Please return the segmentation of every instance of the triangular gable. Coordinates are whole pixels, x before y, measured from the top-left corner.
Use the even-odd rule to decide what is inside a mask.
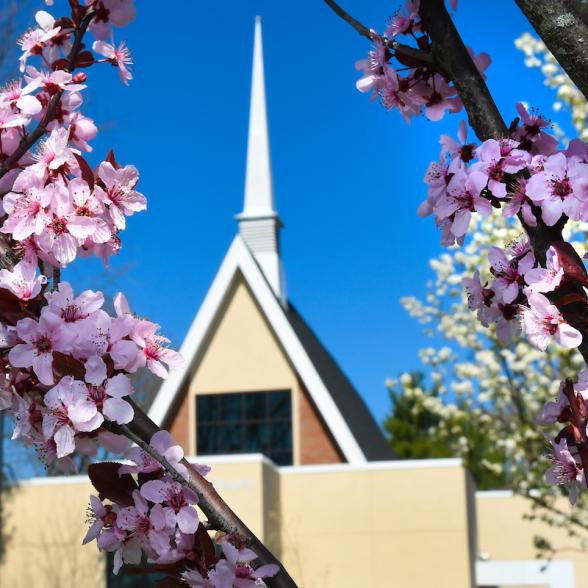
[[[236,275],[240,271],[292,365],[304,384],[337,444],[349,463],[364,463],[366,458],[351,430],[325,385],[290,322],[284,310],[239,234],[234,239],[181,347],[180,351],[189,366],[184,370],[172,372],[159,391],[149,413],[150,418],[160,425],[164,422],[182,388],[182,384],[206,344],[208,334]]]

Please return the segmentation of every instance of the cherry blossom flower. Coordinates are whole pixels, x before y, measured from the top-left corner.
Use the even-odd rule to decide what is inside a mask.
[[[405,11],[399,10],[390,20],[389,25],[384,34],[393,38],[401,34],[406,34],[410,32],[415,32],[419,30],[417,23],[419,16],[418,9],[419,11],[420,0],[406,0],[405,5]]]
[[[126,86],[133,77],[128,67],[132,65],[133,63],[130,51],[124,42],[119,43],[118,47],[117,47],[100,40],[94,42],[93,47],[94,51],[106,57],[106,61],[108,61],[119,70],[119,76]]]
[[[57,458],[60,458],[73,453],[76,448],[74,438],[76,431],[89,432],[98,428],[103,423],[103,416],[96,411],[96,407],[88,400],[85,383],[74,380],[72,376],[64,376],[57,385],[48,391],[43,400],[49,411],[43,418],[43,433],[46,440],[53,439],[56,445]]]
[[[53,185],[43,188],[38,184],[27,187],[23,193],[9,192],[3,199],[4,210],[9,215],[0,230],[4,233],[12,234],[14,239],[21,241],[34,234],[40,235],[51,220],[47,210],[52,200],[55,189]]]
[[[110,24],[119,27],[127,26],[135,17],[136,12],[134,4],[134,0],[98,0],[95,4],[96,16],[92,21],[90,28],[95,38],[103,40],[108,37],[111,31]]]
[[[21,37],[18,42],[23,52],[20,58],[20,72],[25,70],[27,59],[32,55],[36,55],[40,54],[50,41],[58,35],[61,29],[60,27],[54,27],[55,21],[51,15],[44,11],[38,11],[34,17],[39,27],[35,29],[30,30]]]
[[[198,498],[191,490],[172,480],[168,476],[162,479],[146,481],[142,486],[140,491],[142,496],[153,503],[162,504],[168,523],[177,524],[181,532],[188,534],[194,534],[198,528],[199,522],[198,515],[195,509],[191,505],[198,503]]]
[[[507,194],[505,174],[513,174],[524,168],[530,160],[529,153],[515,148],[519,145],[516,141],[505,139],[498,140],[490,139],[483,143],[476,151],[476,155],[480,161],[472,166],[472,170],[483,173],[488,178],[488,188],[495,197],[502,198]]]
[[[36,266],[24,259],[16,265],[12,271],[5,269],[0,270],[0,288],[4,288],[9,290],[22,300],[26,301],[36,297],[41,291],[43,285],[47,283],[47,278],[43,275],[36,275]]]
[[[568,160],[563,153],[557,153],[547,158],[543,166],[543,171],[535,174],[527,181],[526,192],[528,197],[541,207],[543,221],[549,226],[552,226],[565,214],[574,220],[582,220],[588,217],[588,165],[573,159]]]
[[[105,527],[113,527],[117,519],[117,514],[114,507],[111,505],[103,505],[102,501],[97,496],[90,496],[89,517],[92,523],[82,542],[84,545],[98,538],[100,534]]]
[[[160,326],[145,320],[137,321],[130,338],[139,346],[141,352],[137,357],[137,361],[136,368],[145,366],[156,375],[165,379],[168,375],[168,370],[163,366],[163,362],[172,369],[179,369],[184,367],[185,363],[181,355],[177,352],[164,346],[170,340],[156,333]]]
[[[66,282],[61,282],[56,290],[52,292],[48,292],[45,296],[48,302],[48,306],[46,312],[49,312],[60,318],[65,323],[75,323],[86,319],[93,313],[102,307],[104,300],[104,296],[102,292],[95,292],[91,290],[86,290],[76,297],[74,294],[70,284]]]
[[[564,276],[564,271],[559,260],[556,250],[551,246],[546,253],[546,268],[539,267],[528,270],[525,274],[525,280],[528,285],[530,290],[543,293],[551,292],[559,286]]]
[[[119,169],[115,169],[110,162],[102,162],[98,169],[98,177],[103,182],[104,188],[96,186],[95,190],[99,199],[106,204],[113,223],[118,230],[123,230],[126,226],[125,216],[130,216],[135,213],[146,209],[146,198],[134,189],[138,180],[138,171],[134,166],[128,165]]]
[[[524,329],[531,343],[541,350],[545,350],[552,337],[555,337],[559,344],[566,348],[574,348],[581,344],[582,338],[581,333],[566,322],[556,306],[552,305],[546,297],[542,294],[528,290],[527,297],[529,304],[529,308],[524,308],[522,312]]]
[[[459,169],[465,169],[467,165],[473,160],[476,147],[476,143],[466,143],[467,139],[467,124],[463,119],[460,123],[458,131],[458,142],[448,135],[441,135],[440,142],[443,152],[447,153],[451,158],[451,162],[449,166],[449,172],[454,173]]]
[[[472,212],[476,211],[486,217],[492,210],[490,202],[480,195],[486,184],[486,177],[481,172],[473,172],[468,174],[462,170],[458,170],[451,179],[447,188],[447,193],[440,197],[434,209],[435,214],[440,220],[447,219],[451,220],[450,233],[458,239],[463,237],[467,231],[470,221]]]
[[[255,569],[250,564],[251,561],[256,559],[257,555],[250,549],[246,548],[238,549],[225,539],[221,542],[222,549],[230,568],[234,575],[234,586],[237,588],[254,588],[258,586],[257,580],[274,576],[278,573],[279,567],[274,564],[267,564]]]
[[[569,491],[569,497],[571,504],[575,504],[579,491],[580,487],[586,487],[586,484],[583,470],[578,465],[568,448],[566,440],[562,438],[559,442],[551,441],[553,451],[552,458],[552,466],[547,470],[545,478],[547,483],[553,485],[565,485]]]
[[[69,352],[76,337],[75,332],[68,330],[60,319],[51,313],[45,312],[41,316],[38,322],[30,318],[21,319],[17,324],[16,329],[18,336],[24,343],[18,344],[10,350],[8,358],[12,366],[23,368],[32,367],[40,382],[46,385],[52,385],[54,381],[52,366],[53,362],[53,352],[57,351],[65,353]]]
[[[502,209],[502,212],[505,217],[513,217],[520,212],[526,224],[532,227],[537,227],[537,220],[530,205],[534,204],[526,194],[526,187],[527,179],[521,178],[516,181],[514,190],[510,195],[510,201],[505,203]]]
[[[495,278],[493,284],[493,288],[497,295],[504,302],[509,304],[515,301],[519,295],[521,285],[523,285],[523,277],[535,265],[535,258],[533,253],[527,249],[523,256],[519,258],[508,259],[504,250],[498,247],[492,247],[489,251],[488,256],[491,266],[491,271]]]
[[[550,126],[550,122],[545,119],[535,110],[528,110],[523,103],[517,103],[516,108],[519,115],[522,125],[515,130],[514,138],[521,143],[521,147],[534,154],[552,155],[557,149],[558,141],[552,136],[542,131]]]
[[[134,414],[132,406],[123,397],[131,395],[134,391],[130,379],[126,374],[118,374],[107,380],[106,375],[106,368],[101,358],[93,357],[86,362],[86,381],[90,384],[87,388],[87,398],[108,420],[121,424],[126,424],[132,421]]]
[[[361,92],[368,92],[374,90],[379,90],[382,86],[384,82],[384,73],[387,69],[388,51],[382,40],[377,36],[374,37],[374,49],[368,52],[367,59],[356,61],[355,68],[364,74],[356,83],[357,89]]]

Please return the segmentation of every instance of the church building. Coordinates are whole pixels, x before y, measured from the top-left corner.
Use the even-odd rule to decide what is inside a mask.
[[[148,415],[182,444],[188,459],[211,465],[209,480],[241,519],[276,553],[300,588],[581,588],[588,577],[588,558],[584,553],[562,552],[549,562],[535,560],[533,537],[541,534],[557,545],[569,545],[565,532],[522,517],[531,510],[526,499],[505,491],[476,492],[470,475],[459,459],[396,460],[386,439],[361,397],[327,349],[288,298],[279,240],[281,225],[273,192],[265,93],[261,22],[256,18],[245,189],[243,211],[236,216],[237,231],[180,349],[188,366],[171,374],[158,392]],[[25,479],[2,496],[2,523],[10,540],[0,561],[0,588],[151,588],[153,581],[143,576],[111,575],[107,559],[93,544],[81,546],[86,531],[85,514],[93,489],[86,475]],[[569,509],[564,498],[558,508]]]

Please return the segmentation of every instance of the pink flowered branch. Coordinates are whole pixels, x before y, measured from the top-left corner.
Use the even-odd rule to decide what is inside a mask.
[[[588,274],[582,259],[561,234],[567,220],[588,221],[588,146],[576,138],[562,151],[556,139],[548,133],[549,123],[537,113],[517,104],[517,116],[507,128],[484,82],[484,71],[491,61],[487,54],[476,55],[464,45],[442,0],[409,0],[390,20],[382,35],[364,26],[332,0],[324,1],[340,16],[375,44],[371,52],[355,65],[362,75],[356,84],[358,91],[369,93],[388,110],[397,109],[406,121],[421,114],[433,122],[464,109],[481,143],[468,141],[465,121],[460,124],[457,139],[442,135],[440,160],[429,165],[424,180],[428,187],[427,199],[418,207],[419,216],[433,216],[444,246],[463,245],[474,213],[484,217],[495,212],[521,223],[523,235],[504,249],[492,247],[489,253],[491,281],[481,282],[479,272],[464,281],[470,306],[484,326],[495,325],[497,338],[505,345],[522,331],[533,345],[544,351],[553,339],[564,348],[577,348],[588,362]],[[568,379],[561,383],[557,401],[547,403],[536,421],[542,425],[564,425],[554,438],[548,438],[553,448],[552,464],[546,474],[547,483],[566,486],[573,503],[580,489],[587,490],[588,472],[588,368],[579,373],[577,384]],[[548,47],[556,56],[564,50],[555,43]],[[397,41],[403,35],[412,46]],[[457,0],[449,3],[455,11]],[[526,11],[527,2],[519,2]],[[573,66],[568,72],[573,77]]]
[[[261,585],[294,588],[295,583],[273,555],[232,511],[204,477],[210,468],[188,463],[168,432],[160,430],[131,399],[134,392],[130,374],[146,368],[162,379],[185,362],[159,332],[159,326],[132,313],[123,294],[115,296],[113,315],[104,311],[104,293],[87,290],[76,295],[68,283],[60,281],[60,270],[79,257],[98,256],[107,264],[110,257],[120,251],[127,218],[146,209],[146,199],[136,188],[140,176],[135,166],[118,164],[112,151],[94,167],[86,159],[98,130],[93,121],[82,113],[83,96],[92,66],[112,65],[126,85],[132,78],[132,56],[124,43],[109,42],[116,29],[127,25],[135,16],[134,0],[70,0],[71,15],[56,19],[44,10],[35,15],[37,25],[19,38],[21,78],[0,89],[0,410],[7,410],[15,420],[13,438],[37,449],[46,464],[76,471],[75,455],[96,456],[100,448],[125,456],[133,465],[97,462],[89,467],[89,476],[99,495],[91,497],[89,516],[91,525],[84,542],[96,540],[99,550],[114,553],[114,573],[124,564],[135,565],[135,573],[162,572],[167,576],[157,585],[169,587],[246,588]],[[95,37],[90,49],[86,44],[88,30]],[[196,506],[207,516],[201,522]]]

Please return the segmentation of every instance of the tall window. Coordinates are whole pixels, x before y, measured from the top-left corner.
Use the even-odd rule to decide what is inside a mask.
[[[277,391],[198,395],[196,405],[196,416],[197,452],[204,455],[250,453],[263,453],[278,465],[293,465],[292,410],[291,391],[287,390]]]

